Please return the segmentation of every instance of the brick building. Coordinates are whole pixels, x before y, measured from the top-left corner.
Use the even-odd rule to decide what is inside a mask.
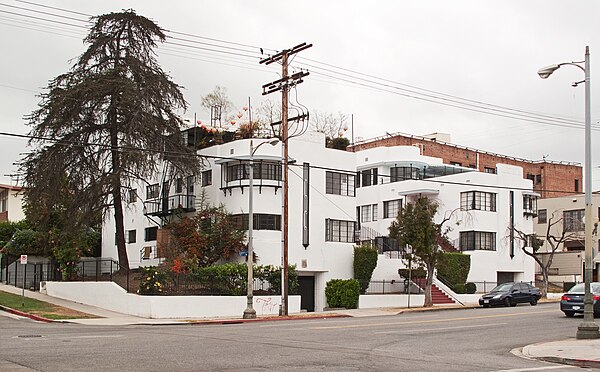
[[[497,163],[515,165],[523,168],[524,178],[532,179],[534,186],[534,191],[538,192],[543,198],[564,196],[583,192],[582,173],[582,166],[576,163],[543,161],[533,161],[484,151],[457,145],[450,143],[450,135],[438,133],[422,136],[395,133],[380,137],[359,141],[347,149],[351,151],[358,151],[376,147],[411,146],[419,147],[422,155],[441,158],[445,164],[457,165],[477,169],[482,172],[495,173]]]

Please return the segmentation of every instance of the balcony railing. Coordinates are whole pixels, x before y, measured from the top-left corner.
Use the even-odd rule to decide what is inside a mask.
[[[195,195],[189,195],[182,194],[178,195],[171,195],[166,197],[162,197],[145,201],[144,204],[144,215],[157,216],[164,216],[179,212],[183,213],[195,211]]]

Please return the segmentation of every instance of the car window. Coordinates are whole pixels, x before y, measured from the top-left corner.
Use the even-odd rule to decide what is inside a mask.
[[[568,292],[569,293],[583,293],[584,291],[584,283],[579,283],[572,287]]]
[[[510,291],[513,285],[513,283],[505,283],[500,285],[499,285],[493,289],[492,288],[492,292],[506,292]]]
[[[520,291],[525,292],[529,290],[528,285],[524,283],[520,283],[519,286]]]

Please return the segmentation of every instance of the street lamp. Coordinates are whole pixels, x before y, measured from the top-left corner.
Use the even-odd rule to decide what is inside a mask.
[[[538,75],[543,79],[547,78],[555,71],[564,65],[571,65],[577,67],[583,71],[585,76],[584,80],[572,83],[574,87],[585,81],[585,159],[584,166],[585,188],[585,259],[584,282],[585,291],[584,302],[584,320],[578,327],[576,337],[579,339],[594,339],[600,337],[599,329],[598,325],[594,322],[593,313],[593,303],[590,288],[592,277],[592,206],[591,191],[592,185],[591,166],[591,114],[590,73],[590,65],[589,46],[586,46],[584,62],[570,62],[552,65],[543,68],[538,71]]]
[[[248,198],[249,202],[248,215],[248,238],[247,261],[247,307],[243,313],[243,319],[252,319],[256,318],[256,312],[253,306],[253,227],[253,180],[254,176],[253,167],[254,166],[253,159],[255,152],[263,145],[268,143],[273,146],[277,144],[280,140],[276,139],[260,143],[256,148],[253,148],[253,139],[250,140],[249,163],[249,194]]]
[[[408,256],[409,269],[408,284],[408,299],[407,308],[410,308],[410,299],[412,287],[412,279],[411,275],[412,267],[412,246],[411,246],[407,244],[406,247],[405,251]]]

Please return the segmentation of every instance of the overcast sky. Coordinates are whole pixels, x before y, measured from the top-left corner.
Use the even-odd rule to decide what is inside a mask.
[[[597,148],[600,123],[600,40],[600,1],[480,1],[254,1],[193,1],[171,0],[115,1],[33,0],[29,3],[13,0],[0,0],[0,72],[0,132],[25,134],[29,131],[22,117],[34,110],[40,99],[36,97],[53,77],[69,70],[72,61],[86,49],[82,41],[85,32],[79,19],[129,8],[155,21],[164,29],[192,35],[170,34],[190,41],[168,39],[173,43],[192,45],[187,47],[170,44],[158,49],[158,57],[163,67],[183,89],[189,108],[186,115],[208,122],[210,115],[200,107],[200,98],[218,85],[226,87],[233,103],[240,109],[250,96],[254,107],[262,101],[262,85],[278,78],[276,66],[259,65],[259,47],[267,54],[305,42],[314,46],[300,53],[294,62],[311,64],[310,74],[297,89],[298,101],[312,111],[354,114],[354,136],[366,139],[397,132],[419,135],[435,132],[451,133],[452,143],[533,160],[543,159],[583,163],[584,86],[571,87],[571,82],[583,80],[583,72],[567,65],[544,81],[536,73],[539,68],[550,64],[583,60],[586,45],[590,46],[592,91],[593,148]],[[12,165],[26,150],[26,140],[1,135],[0,140],[0,183],[10,183],[10,175],[18,169]],[[600,187],[600,157],[597,150],[593,154],[595,190]]]

